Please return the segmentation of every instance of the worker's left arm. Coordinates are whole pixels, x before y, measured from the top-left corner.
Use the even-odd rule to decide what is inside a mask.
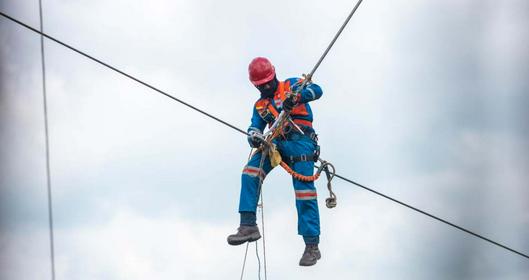
[[[322,90],[320,86],[316,84],[310,83],[302,90],[301,89],[299,103],[307,103],[311,101],[319,99],[322,95],[323,94]]]
[[[300,91],[297,103],[307,103],[311,101],[319,99],[322,95],[323,93],[321,87],[318,85],[313,83],[309,83]],[[296,87],[300,85],[296,85],[291,88],[295,91],[299,89]]]

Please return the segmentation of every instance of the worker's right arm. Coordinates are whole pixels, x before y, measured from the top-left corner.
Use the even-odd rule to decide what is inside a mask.
[[[254,106],[253,110],[253,114],[251,120],[251,124],[247,131],[249,133],[257,133],[262,134],[265,127],[266,127],[266,123],[259,114]],[[251,147],[257,147],[261,144],[260,143],[256,138],[249,135],[248,137],[248,141]]]

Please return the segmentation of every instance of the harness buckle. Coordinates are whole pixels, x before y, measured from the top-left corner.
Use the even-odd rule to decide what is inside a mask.
[[[320,156],[320,146],[316,144],[316,147],[314,151],[314,159],[313,157],[314,162],[317,162]]]

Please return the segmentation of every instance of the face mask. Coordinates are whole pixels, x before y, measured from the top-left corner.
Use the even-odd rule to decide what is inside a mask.
[[[266,98],[273,97],[276,90],[278,86],[278,82],[277,78],[273,77],[275,78],[269,82],[262,85],[256,86],[261,93],[261,97]]]

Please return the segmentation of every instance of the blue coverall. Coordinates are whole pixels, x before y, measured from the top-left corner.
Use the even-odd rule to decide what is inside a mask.
[[[298,133],[293,130],[283,138],[276,138],[274,141],[283,159],[293,156],[299,156],[303,155],[310,156],[314,155],[317,144],[309,135],[315,135],[312,125],[313,115],[308,102],[318,99],[322,96],[322,90],[318,85],[310,83],[301,91],[298,103],[291,112],[291,119],[304,130],[305,134]],[[319,214],[316,189],[313,182],[304,182],[293,178],[298,218],[298,234],[303,236],[306,244],[315,244],[319,243],[320,227]],[[254,154],[243,170],[239,206],[239,212],[251,212],[255,213],[258,201],[259,176],[264,178],[272,169],[268,155],[264,162],[262,170],[258,170],[262,155],[261,152]],[[279,84],[273,98],[260,98],[255,104],[250,126],[248,131],[256,131],[262,133],[267,123],[271,124],[275,120],[263,106],[269,103],[269,111],[276,110],[276,114],[281,112],[283,102],[285,98],[285,92],[296,90],[295,86],[290,87],[298,82],[300,78],[291,78]],[[303,175],[313,175],[314,169],[314,160],[309,160],[293,162],[293,170]]]

